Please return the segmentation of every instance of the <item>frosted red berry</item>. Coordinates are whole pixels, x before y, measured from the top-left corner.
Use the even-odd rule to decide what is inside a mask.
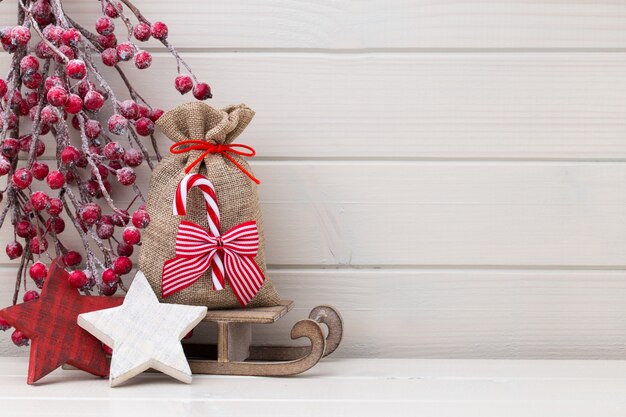
[[[110,132],[116,135],[125,135],[128,130],[128,120],[123,116],[119,114],[113,114],[108,120],[107,126],[109,131]]]
[[[139,112],[138,113],[138,118],[140,118],[144,117],[149,118],[151,111],[149,107],[143,105],[139,105],[138,108]]]
[[[141,152],[134,148],[129,148],[124,154],[123,159],[125,164],[129,166],[130,167],[136,167],[140,165],[143,161],[143,155]]]
[[[57,109],[49,105],[47,106],[46,106],[42,109],[40,114],[40,118],[43,123],[50,124],[56,124],[59,120],[59,113]]]
[[[32,182],[32,175],[31,171],[26,168],[21,168],[16,170],[13,176],[13,182],[16,187],[20,189],[24,189],[28,187]]]
[[[76,54],[73,48],[69,46],[65,45],[62,45],[58,48],[62,55],[55,55],[55,61],[59,64],[63,64],[66,60],[66,59],[71,61],[76,59]]]
[[[114,260],[112,269],[119,275],[124,275],[130,272],[132,268],[133,265],[131,260],[127,257],[123,256],[119,256]]]
[[[26,55],[21,59],[20,64],[20,68],[23,75],[30,75],[37,72],[39,69],[39,62],[35,56],[31,55]]]
[[[29,245],[31,253],[37,254],[41,254],[47,251],[48,247],[48,242],[46,238],[42,236],[34,236],[30,241]]]
[[[92,90],[95,90],[96,88],[95,84],[91,81],[87,79],[83,79],[77,83],[78,89],[78,95],[82,98],[84,98],[87,93]]]
[[[136,176],[136,175],[133,169],[129,167],[123,167],[125,168],[118,169],[116,172],[116,176],[119,183],[125,186],[127,186],[131,185],[135,182]]]
[[[96,223],[99,218],[100,218],[102,213],[99,205],[95,203],[87,203],[82,206],[79,210],[79,215],[81,219],[85,225],[90,226]]]
[[[110,284],[118,282],[119,276],[110,268],[103,270],[102,277],[102,281],[107,284]]]
[[[108,35],[99,35],[98,37],[98,41],[102,48],[106,49],[109,48],[113,48],[115,47],[117,43],[117,39],[114,33],[112,33]]]
[[[11,31],[11,39],[14,44],[19,45],[26,45],[29,41],[31,39],[31,35],[30,31],[27,27],[19,25],[21,26],[15,26]]]
[[[77,29],[73,28],[69,28],[63,32],[62,39],[63,43],[68,46],[75,47],[77,46],[81,39],[81,35],[79,31]]]
[[[63,210],[63,205],[62,201],[58,198],[52,198],[51,197],[49,206],[47,209],[48,214],[52,216],[58,216]]]
[[[68,95],[67,91],[62,87],[56,86],[51,88],[48,92],[46,97],[49,103],[55,107],[64,106],[68,99]]]
[[[128,61],[133,58],[133,57],[135,53],[135,47],[132,43],[128,42],[125,42],[118,44],[116,48],[117,54],[119,61]]]
[[[57,235],[62,233],[65,229],[65,222],[62,218],[58,217],[54,217],[56,218],[48,218],[46,221],[46,231],[50,233],[53,229]]]
[[[70,94],[66,103],[64,107],[65,111],[70,114],[75,114],[79,113],[82,109],[83,105],[83,102],[79,95],[74,94]]]
[[[122,234],[122,237],[125,243],[132,245],[135,245],[139,243],[141,239],[141,235],[138,229],[132,226],[130,226],[125,228]]]
[[[69,78],[76,79],[81,79],[85,77],[87,71],[86,66],[84,61],[80,59],[72,59],[66,64],[65,69],[66,74]]]
[[[121,115],[126,118],[133,120],[137,118],[139,110],[136,102],[132,100],[125,100],[119,104],[119,110]]]
[[[120,209],[119,208],[116,212],[111,215],[111,219],[114,225],[118,227],[123,227],[127,225],[131,218],[129,214],[126,210]]]
[[[46,92],[50,90],[51,88],[56,86],[63,87],[63,81],[60,77],[56,76],[50,76],[46,78],[44,85],[44,91]]]
[[[157,38],[155,39],[163,40],[167,38],[168,34],[168,28],[166,24],[162,22],[158,21],[152,24],[151,29],[151,33],[152,37]]]
[[[133,225],[138,228],[144,228],[148,226],[150,222],[150,217],[145,209],[138,209],[133,213],[132,220]]]
[[[175,78],[175,86],[176,90],[180,92],[181,94],[185,94],[192,90],[193,86],[193,81],[192,79],[189,75],[183,74],[179,75]]]
[[[23,152],[28,153],[30,152],[30,148],[33,143],[33,137],[30,135],[22,135],[18,140],[18,146],[20,151]],[[37,153],[37,149],[40,142],[41,142],[41,148],[45,150],[46,149],[46,145],[45,145],[39,140],[37,140],[37,144],[35,146],[35,154]]]
[[[49,204],[50,198],[45,192],[37,191],[32,193],[30,200],[32,206],[35,211],[41,211],[46,210]]]
[[[36,291],[32,290],[24,293],[23,297],[23,301],[26,302],[33,301],[39,299],[39,293]]]
[[[0,156],[0,176],[3,176],[10,172],[11,166],[11,164],[9,160],[4,156]]]
[[[47,268],[45,264],[39,261],[32,264],[29,270],[29,273],[30,277],[34,280],[42,280],[46,278],[47,274]]]
[[[152,57],[150,53],[146,51],[140,51],[135,55],[134,60],[135,64],[138,69],[144,69],[149,68],[152,62]]]
[[[36,231],[33,225],[29,221],[25,220],[21,220],[16,223],[15,231],[17,236],[21,237],[22,238],[29,238],[36,235]]]
[[[205,100],[213,97],[212,96],[211,90],[208,84],[204,83],[197,83],[193,88],[193,93],[194,97],[198,100]]]
[[[46,59],[50,58],[55,54],[52,50],[45,42],[41,41],[36,45],[35,50],[35,54],[38,58],[42,59]]]
[[[80,152],[74,146],[70,145],[68,146],[62,150],[61,155],[61,160],[63,164],[68,165],[75,163],[80,157]]]
[[[6,246],[6,253],[10,260],[15,259],[21,256],[23,252],[23,249],[22,244],[16,241],[10,241]]]
[[[87,276],[84,271],[79,270],[75,270],[70,272],[68,279],[71,286],[75,288],[80,288],[84,287],[87,283]]]
[[[145,23],[139,23],[134,27],[133,34],[136,39],[143,42],[149,40],[149,39],[151,35],[151,26]]]
[[[34,72],[36,73],[28,74],[24,75],[24,76],[22,80],[25,87],[32,90],[36,90],[37,89],[41,86],[43,79],[42,75],[38,72]]]
[[[138,134],[142,136],[147,136],[151,135],[154,131],[154,122],[147,117],[141,117],[141,118],[137,120],[135,124],[135,128]]]
[[[86,182],[85,186],[88,193],[92,196],[97,198],[101,198],[103,194],[102,193],[101,189],[97,181],[95,180],[90,180]]]
[[[85,122],[84,127],[85,135],[90,139],[95,139],[99,137],[102,132],[102,127],[101,123],[97,120],[93,119],[90,119]]]
[[[20,330],[16,330],[11,334],[11,339],[14,344],[19,347],[28,346],[29,342],[29,340]]]
[[[103,284],[99,286],[99,290],[102,295],[105,296],[113,296],[116,292],[118,287],[117,283],[114,283],[109,285],[107,284]]]
[[[118,243],[116,251],[119,256],[124,256],[129,257],[133,254],[134,250],[134,246],[123,241],[122,241]]]
[[[36,20],[40,25],[44,25],[50,22],[52,16],[52,12],[51,7],[48,0],[38,0],[32,4],[31,12]]]
[[[20,116],[25,116],[29,114],[29,111],[31,107],[29,103],[26,99],[26,98],[21,101],[18,109],[16,109],[16,110]],[[27,98],[30,93],[27,92],[27,94],[26,92]]]
[[[47,164],[43,162],[38,161],[33,164],[31,171],[32,170],[33,177],[38,180],[44,180],[49,174],[49,168]]]
[[[101,58],[104,65],[111,66],[111,67],[116,65],[119,61],[117,54],[117,52],[115,48],[106,48],[101,54]]]
[[[122,12],[123,8],[121,3],[115,1],[111,1],[111,2],[106,4],[105,9],[105,13],[107,17],[114,19],[120,16],[121,11]]]
[[[33,211],[32,208],[30,201],[31,200],[27,200],[25,204],[24,202],[23,208],[24,212],[29,213],[31,213]]]
[[[114,161],[121,159],[124,155],[125,151],[122,145],[118,142],[109,142],[104,148],[103,152],[103,156],[107,159]]]
[[[1,149],[2,155],[8,158],[12,158],[19,152],[20,148],[20,142],[14,138],[8,137],[2,142]]]
[[[100,220],[96,224],[96,233],[100,239],[108,239],[113,235],[115,227],[110,220],[106,221],[102,219],[108,218],[108,216],[102,216]]]
[[[35,156],[38,157],[42,156],[45,151],[45,143],[41,140],[38,139],[35,144]]]
[[[4,156],[0,155],[0,176],[3,176],[10,172],[11,168],[11,162]]]
[[[93,112],[97,111],[101,109],[104,103],[104,98],[102,94],[95,90],[91,90],[85,94],[84,99],[84,105],[86,109]]]
[[[53,24],[49,24],[44,28],[42,32],[45,38],[57,47],[62,41],[62,37],[65,30],[61,27]]]
[[[105,36],[113,33],[115,29],[115,25],[109,17],[103,16],[99,18],[98,18],[96,22],[95,28],[98,33]]]
[[[81,263],[82,259],[82,257],[79,252],[73,251],[69,251],[62,257],[64,264],[70,267],[75,266]]]
[[[46,181],[49,187],[53,190],[59,189],[63,187],[65,184],[65,175],[61,172],[57,170],[54,170],[49,173],[46,178]]]
[[[155,122],[164,114],[164,110],[159,108],[153,108],[150,113],[149,117],[151,121]]]
[[[0,78],[0,98],[3,98],[6,94],[8,90],[8,85],[7,87],[6,81]]]

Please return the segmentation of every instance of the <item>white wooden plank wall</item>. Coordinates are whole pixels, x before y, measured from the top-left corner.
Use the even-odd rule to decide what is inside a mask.
[[[483,1],[436,2],[423,0],[354,1],[236,0],[225,2],[136,0],[149,18],[167,21],[172,42],[180,48],[199,76],[214,85],[215,106],[243,101],[259,113],[240,142],[254,146],[260,155],[251,163],[263,183],[260,189],[266,223],[270,274],[284,297],[296,299],[298,308],[276,327],[260,329],[256,336],[262,342],[287,342],[289,326],[319,302],[339,306],[346,319],[346,343],[338,353],[345,357],[584,358],[626,358],[626,52],[626,2],[621,0]],[[174,62],[152,42],[153,68],[143,74],[131,70],[133,81],[151,101],[167,109],[185,100],[166,84],[174,78]],[[0,301],[9,302],[16,265],[0,254]],[[99,14],[96,3],[65,0],[67,10],[89,26]],[[15,1],[0,2],[0,25],[12,23]],[[0,354],[25,354],[11,346],[7,336],[0,337]],[[127,190],[115,191],[121,201],[130,199]],[[2,243],[12,235],[7,227],[0,231]],[[0,55],[0,67],[7,68],[7,55]],[[139,184],[147,188],[145,174]]]

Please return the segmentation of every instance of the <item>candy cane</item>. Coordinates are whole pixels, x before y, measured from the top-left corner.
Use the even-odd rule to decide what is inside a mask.
[[[173,215],[182,216],[186,215],[187,195],[190,189],[196,186],[202,191],[207,210],[207,216],[210,234],[215,237],[220,236],[220,216],[215,189],[212,183],[205,177],[199,174],[187,174],[178,185],[173,203]],[[219,291],[224,289],[224,272],[223,253],[218,253],[213,258],[211,269],[212,282],[214,289]]]

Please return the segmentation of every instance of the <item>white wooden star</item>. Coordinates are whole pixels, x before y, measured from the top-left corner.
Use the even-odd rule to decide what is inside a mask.
[[[112,348],[113,352],[109,380],[112,388],[151,368],[158,370],[186,383],[192,383],[192,374],[180,342],[206,315],[207,307],[165,304],[159,302],[143,273],[139,271],[136,275],[122,305],[118,307],[78,315],[78,325]]]

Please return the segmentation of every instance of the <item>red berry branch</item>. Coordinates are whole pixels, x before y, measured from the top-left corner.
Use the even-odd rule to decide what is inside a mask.
[[[6,200],[0,212],[0,228],[8,218],[13,226],[13,239],[5,247],[9,259],[20,259],[12,304],[17,303],[22,287],[24,303],[39,298],[38,291],[28,288],[31,280],[37,288],[42,289],[51,260],[59,256],[70,271],[69,283],[86,294],[113,295],[118,289],[125,290],[121,277],[131,271],[133,264],[130,258],[136,246],[141,244],[141,232],[150,222],[143,195],[136,185],[136,168],[145,163],[153,170],[150,152],[160,161],[160,155],[154,135],[154,123],[164,111],[150,105],[132,85],[125,71],[148,69],[152,62],[152,55],[137,45],[152,38],[161,42],[174,58],[178,72],[173,85],[182,95],[191,92],[198,101],[212,98],[209,84],[200,82],[168,40],[168,28],[164,22],[149,22],[137,7],[128,0],[99,0],[102,14],[93,25],[93,31],[75,21],[64,12],[62,0],[19,0],[17,26],[0,28],[0,44],[11,57],[11,66],[5,79],[0,78],[0,177],[6,177],[6,187],[0,190],[0,201]],[[127,207],[119,207],[113,196],[115,182],[124,187],[132,187],[135,197]],[[102,66],[114,67],[126,88],[116,92],[101,71]],[[82,247],[74,248],[62,238],[68,222],[77,230]],[[17,346],[29,344],[23,334],[16,330],[11,336]],[[115,33],[116,22],[125,28],[125,39],[118,39]],[[0,319],[0,331],[9,329],[8,324]],[[46,155],[46,149],[53,147],[55,155]]]

